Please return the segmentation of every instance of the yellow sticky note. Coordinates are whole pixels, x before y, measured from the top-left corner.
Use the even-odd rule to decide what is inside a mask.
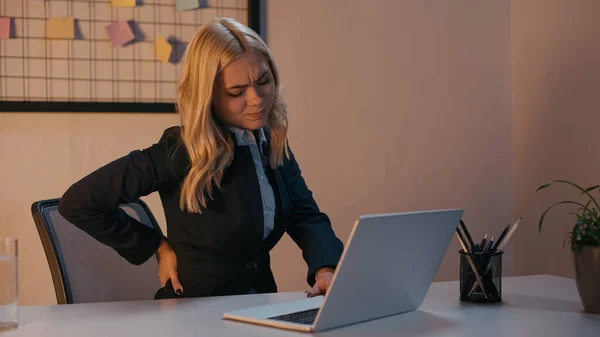
[[[111,2],[113,7],[135,7],[136,5],[136,0],[112,0]]]
[[[172,49],[172,48],[171,44],[162,37],[158,36],[155,43],[155,51],[157,56],[161,61],[163,63],[168,63]]]
[[[46,37],[53,39],[74,39],[74,18],[58,18],[54,17],[48,19],[46,26]]]

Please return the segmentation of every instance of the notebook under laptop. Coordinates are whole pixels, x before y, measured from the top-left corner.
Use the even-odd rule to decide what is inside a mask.
[[[285,329],[308,332],[315,332],[416,310],[422,303],[463,213],[460,209],[361,216],[355,223],[346,246],[326,295],[283,303],[247,308],[224,313],[223,318],[233,320]]]

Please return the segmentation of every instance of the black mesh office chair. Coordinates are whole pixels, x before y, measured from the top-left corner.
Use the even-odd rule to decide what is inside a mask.
[[[49,265],[56,293],[58,304],[104,302],[138,300],[149,300],[154,298],[154,294],[160,287],[160,282],[158,276],[158,262],[156,258],[150,259],[141,265],[133,265],[128,262],[111,248],[97,241],[62,217],[57,211],[59,199],[36,201],[32,206],[32,213]],[[161,230],[147,206],[143,201],[139,200],[122,206],[126,213],[146,225]]]

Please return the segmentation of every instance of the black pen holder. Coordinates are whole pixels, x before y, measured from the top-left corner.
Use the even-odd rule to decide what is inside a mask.
[[[480,252],[468,253],[459,250],[460,258],[460,300],[466,302],[489,303],[502,301],[501,295],[502,267],[502,258],[503,252],[490,252],[482,253]]]

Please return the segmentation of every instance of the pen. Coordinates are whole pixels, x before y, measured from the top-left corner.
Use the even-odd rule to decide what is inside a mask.
[[[503,241],[499,245],[497,249],[500,251],[504,248],[516,230],[522,218],[521,216],[515,223],[510,230]]]
[[[460,230],[462,229],[459,225],[456,229],[456,231],[459,235],[459,238],[463,241],[461,242],[465,245],[466,251],[467,252],[472,253],[474,247],[471,246],[467,240],[466,240],[464,231]]]
[[[485,248],[487,238],[487,234],[486,233],[480,244],[480,252],[483,252]]]
[[[485,248],[484,249],[484,253],[490,251],[492,246],[493,246],[494,241],[494,237],[492,237],[487,243]]]
[[[500,242],[503,240],[507,233],[510,227],[508,224],[502,232],[495,244],[493,245],[491,249],[492,251],[496,251]]]
[[[469,252],[466,247],[463,240],[462,235],[458,229],[456,230],[456,234],[461,245],[464,252],[467,253]]]
[[[456,232],[457,236],[465,253],[472,253],[472,249],[469,248],[467,243],[466,242],[464,237],[460,230],[457,227]]]
[[[460,223],[461,229],[462,229],[466,238],[467,239],[470,246],[470,247],[474,248],[475,246],[475,245],[469,232],[467,229],[465,224],[461,218]]]

